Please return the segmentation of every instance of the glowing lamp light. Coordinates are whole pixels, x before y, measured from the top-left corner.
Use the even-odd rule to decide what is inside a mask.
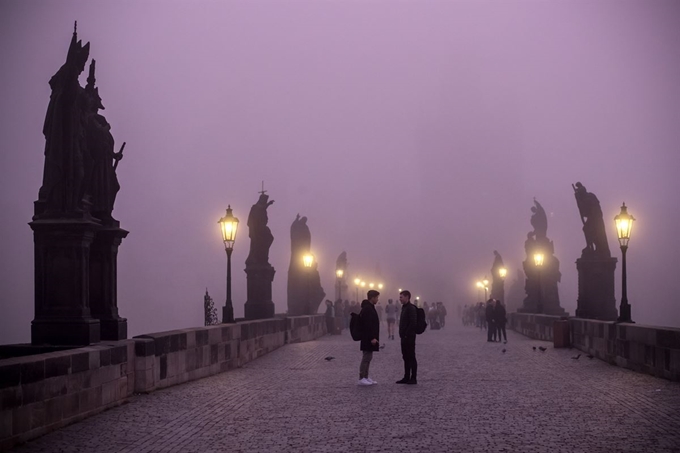
[[[627,247],[630,237],[632,229],[633,222],[635,221],[634,217],[627,212],[627,208],[624,202],[621,208],[621,212],[615,216],[615,220],[617,232],[617,236],[619,241],[620,247]]]
[[[369,282],[369,288],[373,289],[375,285],[373,285],[375,284],[371,282],[370,284]]]
[[[220,224],[225,250],[233,250],[235,240],[238,227],[239,221],[235,216],[234,218],[230,204],[228,206],[225,217],[221,218],[218,222]]]
[[[354,280],[354,284],[357,286],[359,286],[361,282],[362,281],[358,278],[355,278]]]
[[[481,288],[480,289],[484,288],[484,286],[482,282],[481,281],[477,281],[476,284],[477,288]]]
[[[344,270],[342,269],[338,269],[337,268],[336,273],[337,278],[342,278],[344,274]]]
[[[314,256],[311,254],[305,254],[303,257],[303,264],[305,268],[311,268],[314,262]]]
[[[362,288],[366,286],[366,282],[365,281],[361,281],[360,284],[360,285]]]
[[[379,284],[378,285],[378,289],[383,289],[383,284],[381,283]]]
[[[507,273],[507,269],[505,267],[501,267],[498,271],[500,277],[503,279],[506,277]]]
[[[544,254],[539,252],[533,255],[534,259],[535,266],[540,267],[542,267],[544,263]]]
[[[489,283],[489,280],[485,277],[482,281],[482,282],[484,286],[484,287],[488,287]]]

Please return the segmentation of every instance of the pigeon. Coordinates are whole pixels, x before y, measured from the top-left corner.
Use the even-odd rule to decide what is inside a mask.
[[[543,352],[544,352],[548,349],[547,348],[540,346],[537,348]]]
[[[580,358],[581,354],[576,355],[578,356],[572,357],[571,357],[572,359],[577,360]]]
[[[593,355],[589,354],[586,356],[590,359],[592,359],[595,357]]]
[[[502,353],[505,353],[506,351],[506,349],[502,349]]]
[[[330,356],[327,357],[326,356],[324,360],[329,361],[333,360],[336,357]]]
[[[535,352],[536,348],[534,345],[532,348]]]

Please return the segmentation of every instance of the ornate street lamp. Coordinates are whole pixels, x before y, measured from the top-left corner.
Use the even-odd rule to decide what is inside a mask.
[[[538,277],[538,287],[539,285],[537,308],[537,312],[542,315],[543,312],[543,306],[542,297],[543,293],[542,280],[541,275],[544,262],[544,254],[541,252],[536,252],[533,256],[535,265],[537,269]]]
[[[484,288],[484,283],[483,285],[482,281],[477,281],[476,284],[476,286],[478,290],[478,299],[481,299],[481,292]]]
[[[484,301],[487,301],[488,299],[488,289],[489,281],[485,275],[484,280],[483,278],[482,283],[484,287]]]
[[[233,306],[231,296],[231,257],[238,227],[239,221],[236,217],[233,216],[231,208],[229,204],[225,216],[218,221],[220,225],[225,249],[227,256],[227,273],[226,300],[224,308],[223,306],[222,321],[224,323],[234,323]]]
[[[344,275],[344,270],[342,269],[337,269],[336,272],[337,281],[336,279],[337,287],[337,299],[335,300],[342,300],[341,288],[343,275]]]
[[[355,278],[354,281],[354,283],[356,287],[356,300],[358,303],[359,297],[359,287],[361,283],[361,279],[359,278]]]
[[[615,220],[618,239],[622,253],[622,292],[618,322],[633,323],[631,316],[631,308],[627,298],[627,289],[626,254],[633,224],[635,220],[627,211],[626,203],[623,203],[620,213],[615,216]]]

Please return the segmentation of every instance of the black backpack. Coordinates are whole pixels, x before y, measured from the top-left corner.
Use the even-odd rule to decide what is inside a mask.
[[[354,341],[359,341],[362,339],[363,329],[362,322],[360,316],[356,313],[351,313],[351,318],[349,328],[351,336]]]
[[[426,321],[426,317],[424,309],[419,307],[416,307],[417,313],[416,334],[423,334],[426,329],[428,325]]]

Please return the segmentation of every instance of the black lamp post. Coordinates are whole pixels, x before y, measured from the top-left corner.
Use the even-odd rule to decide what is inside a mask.
[[[488,299],[489,279],[488,281],[486,275],[482,281],[482,282],[484,289],[484,301],[487,301]]]
[[[233,323],[234,321],[233,306],[231,296],[231,256],[234,244],[239,221],[238,219],[233,216],[232,211],[229,205],[226,211],[226,215],[218,221],[221,228],[225,249],[227,256],[227,271],[226,302],[222,312],[222,323]]]
[[[537,269],[538,281],[538,292],[537,313],[542,314],[543,312],[543,296],[542,275],[541,275],[544,262],[544,254],[541,252],[536,252],[533,256],[535,265]]]
[[[507,268],[501,266],[498,270],[498,274],[500,278],[501,283],[500,287],[501,285],[500,291],[497,293],[501,301],[505,301],[504,292],[504,281],[507,275]]]
[[[620,213],[615,216],[615,220],[618,239],[622,253],[622,292],[618,322],[623,323],[633,323],[631,316],[631,308],[627,298],[627,281],[626,254],[632,229],[632,225],[635,219],[628,213],[624,202]]]
[[[361,279],[359,278],[355,278],[354,281],[354,283],[356,287],[356,300],[358,303],[359,299],[359,287],[361,283]]]

